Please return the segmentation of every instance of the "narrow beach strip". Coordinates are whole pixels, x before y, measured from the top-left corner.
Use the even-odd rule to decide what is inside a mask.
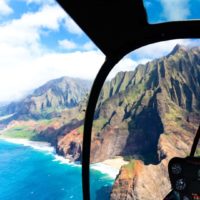
[[[118,156],[111,159],[108,159],[102,162],[97,163],[93,164],[91,164],[91,169],[97,170],[108,175],[112,178],[115,179],[116,177],[119,173],[121,166],[126,165],[124,164],[128,164],[128,161],[124,161],[123,157]]]

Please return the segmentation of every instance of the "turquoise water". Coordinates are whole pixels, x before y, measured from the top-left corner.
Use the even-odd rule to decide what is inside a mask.
[[[82,200],[81,168],[80,166],[71,165],[62,163],[58,160],[55,160],[55,156],[53,154],[36,150],[26,146],[6,142],[0,140],[0,200],[69,200]],[[94,170],[91,173],[91,195],[93,200],[108,200],[111,187],[114,181],[106,175]]]

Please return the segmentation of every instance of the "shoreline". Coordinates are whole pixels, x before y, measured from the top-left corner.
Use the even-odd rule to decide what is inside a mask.
[[[33,149],[45,152],[51,153],[55,153],[55,149],[54,147],[49,144],[51,143],[40,141],[33,141],[23,138],[14,138],[4,137],[0,137],[0,140],[2,140],[10,143],[23,145],[24,146],[32,147]]]
[[[110,177],[114,179],[116,178],[119,173],[120,170],[122,165],[128,164],[128,161],[125,161],[122,156],[117,156],[111,159],[104,160],[104,161],[92,164],[91,165],[91,169],[98,170],[96,171],[101,171],[102,173],[109,174]]]
[[[72,162],[68,159],[62,156],[57,154],[55,148],[50,143],[43,141],[33,141],[26,138],[14,138],[4,137],[0,137],[0,140],[2,140],[10,143],[17,144],[29,147],[35,150],[39,150],[38,151],[50,154],[52,154],[54,158],[52,161],[55,162],[57,161],[58,162],[61,164],[66,164],[76,166],[81,166],[80,164],[73,162]]]
[[[55,162],[57,161],[61,164],[65,164],[81,167],[81,165],[77,163],[71,162],[66,158],[57,154],[55,149],[50,143],[41,141],[32,141],[28,139],[22,138],[14,138],[4,137],[0,137],[0,140],[2,140],[10,143],[17,144],[30,147],[34,149],[39,151],[46,152],[53,155],[55,159],[51,160]],[[90,165],[90,169],[92,169],[100,172],[109,176],[110,178],[115,179],[119,173],[121,166],[128,163],[128,162],[123,160],[123,159],[124,158],[119,156],[112,159],[108,159],[104,161],[96,163],[94,163]]]

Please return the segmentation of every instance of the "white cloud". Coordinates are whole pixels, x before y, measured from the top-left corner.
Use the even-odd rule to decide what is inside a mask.
[[[3,16],[8,15],[12,13],[13,13],[13,9],[8,5],[8,1],[6,0],[0,0],[0,16]]]
[[[160,0],[160,2],[163,8],[164,13],[163,13],[165,18],[170,21],[182,20],[186,19],[189,15],[190,14],[189,5],[189,0]]]
[[[76,49],[78,47],[76,43],[67,39],[63,39],[65,40],[59,40],[58,43],[61,48],[69,50]]]
[[[61,20],[66,16],[65,12],[58,6],[56,5],[52,6],[46,5],[43,7],[38,12],[34,13],[28,13],[22,16],[22,17],[19,22],[21,25],[27,28],[47,28],[53,30],[58,30]]]
[[[113,78],[114,78],[114,77],[118,72],[123,71],[134,71],[135,69],[135,68],[139,63],[127,57],[126,57],[122,59],[112,70],[109,75],[107,79],[109,80]]]
[[[89,41],[90,42],[87,42],[81,47],[85,50],[92,50],[96,48],[95,44],[93,42]]]
[[[78,35],[82,35],[83,33],[82,29],[68,16],[67,16],[65,20],[65,27],[69,33],[75,34]]]
[[[97,49],[97,48],[94,43],[90,41],[85,43],[85,44],[82,45],[82,44],[75,43],[74,41],[67,39],[63,39],[65,40],[60,40],[58,41],[58,45],[63,49],[70,50],[74,50],[74,49],[78,50],[87,51],[91,51]]]
[[[72,34],[79,35],[79,36],[84,34],[84,33],[81,29],[64,10],[56,1],[57,0],[20,0],[26,2],[28,4],[29,4],[33,3],[38,4],[42,6],[50,6],[56,8],[59,14],[60,13],[62,16],[62,20],[64,21],[63,25],[68,32]],[[46,16],[47,18],[50,17],[49,22],[50,23],[51,23],[51,19],[55,17],[53,11],[52,14],[48,15],[47,13]]]
[[[20,19],[16,19],[8,22],[5,24],[0,26],[0,42],[1,46],[4,45],[8,46],[9,45],[12,47],[27,47],[30,51],[30,49],[36,53],[40,52],[41,50],[40,38],[43,33],[43,27],[47,30],[57,31],[59,28],[61,22],[66,16],[65,11],[61,10],[59,6],[47,6],[49,5],[42,7],[38,12],[34,13],[27,13],[23,15]]]
[[[46,81],[63,76],[78,77],[93,80],[101,66],[104,60],[104,55],[98,51],[83,52],[63,53],[46,53],[42,55],[38,56],[31,56],[29,51],[27,49],[27,52],[21,51],[17,57],[17,52],[12,52],[16,54],[12,59],[9,59],[10,54],[11,53],[7,52],[7,59],[4,59],[4,61],[0,58],[0,96],[0,102],[4,101],[15,100],[23,96],[26,92],[39,86],[45,83]]]
[[[44,71],[43,70],[44,74],[49,73],[50,76],[58,77],[64,75],[70,76],[73,77],[78,77],[86,79],[90,79],[93,80],[101,66],[102,65],[105,58],[103,54],[101,52],[97,51],[90,51],[86,52],[76,51],[78,52],[66,53],[50,53],[45,55],[41,57],[36,60],[34,65],[39,66],[45,66],[43,67]]]
[[[65,56],[61,54],[49,54],[54,50],[49,50],[44,47],[40,41],[42,34],[47,33],[52,33],[49,31],[58,31],[64,20],[68,20],[68,17],[64,10],[59,6],[54,4],[55,5],[42,5],[38,11],[34,13],[26,13],[21,16],[21,18],[8,21],[5,23],[0,25],[0,102],[15,99],[24,95],[25,92],[38,86],[48,80],[55,77],[51,72],[58,70],[59,66],[65,65],[64,60],[63,62]],[[54,73],[60,76],[65,74],[62,70],[62,73]],[[59,58],[62,62],[63,60],[62,64],[58,61]],[[66,61],[72,62],[70,58]],[[75,66],[79,67],[81,63],[80,63]],[[54,64],[55,70],[52,65],[52,64]],[[70,70],[63,70],[67,72]],[[82,59],[81,59],[83,64],[84,63]]]
[[[33,13],[33,12],[24,13],[19,19],[14,19],[0,25],[0,102],[16,100],[24,95],[28,91],[37,87],[51,79],[60,77],[66,75],[66,76],[79,77],[87,79],[93,79],[97,73],[104,60],[104,56],[98,51],[92,51],[89,49],[89,44],[83,47],[79,46],[77,47],[82,50],[88,47],[88,52],[58,53],[51,49],[46,49],[41,42],[41,37],[44,34],[51,34],[51,31],[59,31],[60,27],[65,25],[69,26],[71,23],[70,32],[80,35],[82,32],[69,17],[61,7],[55,4],[42,4],[39,10]],[[75,48],[76,44],[71,41],[66,40],[60,41],[60,45],[63,45],[68,48]],[[36,0],[30,0],[26,3],[42,3],[42,1]]]
[[[160,42],[148,45],[138,49],[133,52],[132,51],[132,56],[133,55],[139,59],[148,59],[150,60],[164,56],[171,52],[174,47],[176,44],[180,44],[186,46],[196,46],[200,44],[198,39],[198,41],[196,41],[188,39],[175,39],[177,40],[172,40]]]
[[[37,4],[41,4],[39,5],[43,4],[47,5],[48,4],[54,4],[56,0],[20,0],[26,2],[28,4],[34,3]]]

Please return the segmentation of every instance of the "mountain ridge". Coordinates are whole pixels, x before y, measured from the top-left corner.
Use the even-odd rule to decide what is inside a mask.
[[[17,119],[34,118],[33,119],[45,118],[52,113],[59,113],[61,109],[76,107],[80,102],[89,92],[91,85],[90,81],[77,78],[63,77],[56,79],[52,80],[34,90],[33,92],[22,100],[18,102],[13,102],[5,106],[0,108],[0,115],[6,115],[15,114],[10,120]]]

